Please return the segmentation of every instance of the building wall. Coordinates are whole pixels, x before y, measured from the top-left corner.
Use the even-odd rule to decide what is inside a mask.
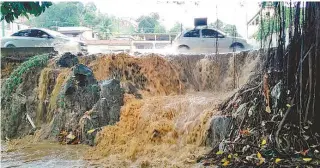
[[[1,22],[0,26],[1,34],[0,32],[0,37],[9,36],[16,32],[20,30],[29,28],[29,26],[23,24],[12,22],[14,23],[7,23],[4,21],[3,20],[4,24],[4,30],[5,34],[3,36],[2,29],[3,29],[2,26],[3,25]]]
[[[84,40],[98,40],[98,38],[96,34],[92,31],[86,31],[82,33],[82,38],[84,38]]]
[[[101,53],[106,53],[114,51],[129,51],[131,50],[131,46],[118,46],[102,45],[88,45],[87,47],[88,51],[90,54]]]
[[[260,23],[261,23],[261,17],[260,19],[261,15],[259,14],[258,14],[252,18],[252,21],[247,25],[248,27],[248,39],[252,39],[254,34],[258,31]],[[275,13],[275,9],[272,7],[268,7],[264,9],[261,12],[263,18],[273,17]]]
[[[94,31],[85,31],[82,33],[67,33],[63,32],[61,33],[73,39],[78,40],[82,40],[80,41],[87,40],[99,40],[99,39],[95,33],[92,32]]]

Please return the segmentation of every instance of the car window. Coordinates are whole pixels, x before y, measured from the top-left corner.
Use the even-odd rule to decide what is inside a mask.
[[[218,32],[214,30],[210,29],[203,29],[202,32],[202,37],[205,38],[223,38],[224,36]]]
[[[28,37],[30,37],[31,34],[31,30],[29,29],[27,30],[22,30],[17,32],[11,35],[13,36]]]
[[[197,30],[192,30],[184,34],[184,37],[200,37],[200,33],[199,29],[195,29]]]
[[[30,36],[33,37],[40,38],[44,38],[43,35],[47,35],[49,38],[49,35],[43,31],[35,29],[32,29],[31,32]]]
[[[65,35],[58,32],[46,29],[45,30],[46,32],[52,36],[55,37],[69,38],[69,37]]]

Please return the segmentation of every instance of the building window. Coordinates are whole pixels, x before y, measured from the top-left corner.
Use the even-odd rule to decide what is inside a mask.
[[[268,16],[270,16],[270,12],[268,12],[270,11],[266,12],[266,16],[270,17]]]
[[[20,25],[18,23],[17,28],[19,31],[20,29]]]
[[[92,38],[94,38],[94,33],[92,31]]]

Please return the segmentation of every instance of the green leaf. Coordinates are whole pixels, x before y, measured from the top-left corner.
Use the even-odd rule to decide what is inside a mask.
[[[220,155],[224,153],[223,151],[219,150],[216,154],[216,155]]]
[[[94,132],[95,130],[96,129],[92,129],[86,132],[89,134],[90,134]]]
[[[5,15],[9,12],[8,7],[7,9],[3,3],[1,6],[1,14],[3,15]]]
[[[313,159],[311,158],[303,158],[304,161],[309,162]]]

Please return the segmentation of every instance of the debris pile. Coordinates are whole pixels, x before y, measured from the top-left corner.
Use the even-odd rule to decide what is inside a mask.
[[[300,28],[300,1],[296,5],[294,29],[294,36],[292,36],[289,46],[285,49],[281,27],[279,36],[280,44],[276,50],[269,50],[266,58],[262,60],[263,66],[256,70],[256,75],[252,76],[250,81],[236,93],[221,105],[220,109],[224,114],[232,116],[232,122],[224,139],[220,141],[206,157],[199,159],[204,165],[219,165],[233,167],[294,167],[298,166],[315,167],[320,167],[320,133],[318,120],[320,115],[319,96],[320,87],[316,84],[320,80],[319,76],[315,73],[320,65],[318,57],[319,53],[319,49],[312,48],[319,45],[320,15],[320,7],[319,3],[307,2],[305,8],[301,9],[306,15],[302,31]],[[283,17],[283,10],[282,6],[279,2],[275,2],[275,7],[279,9],[278,17]]]

